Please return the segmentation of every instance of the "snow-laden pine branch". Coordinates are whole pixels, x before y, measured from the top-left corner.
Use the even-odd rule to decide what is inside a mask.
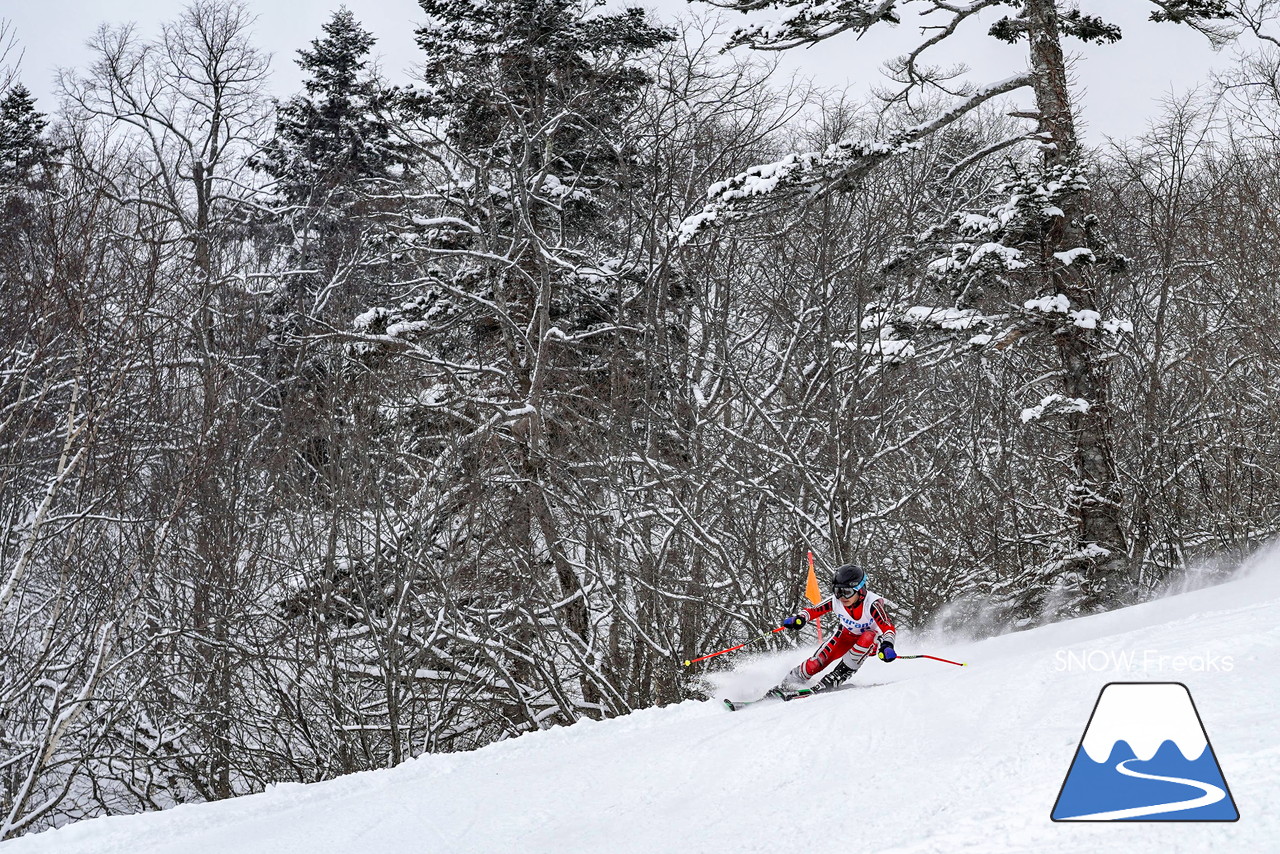
[[[798,194],[818,195],[834,190],[855,188],[872,170],[888,159],[917,149],[925,139],[988,101],[1030,85],[1032,75],[1020,74],[985,87],[929,121],[900,130],[883,140],[844,139],[821,151],[794,153],[778,161],[754,166],[730,178],[712,185],[707,192],[708,202],[701,211],[685,219],[678,228],[679,241],[686,244],[705,231],[746,216],[754,204],[776,194]]]

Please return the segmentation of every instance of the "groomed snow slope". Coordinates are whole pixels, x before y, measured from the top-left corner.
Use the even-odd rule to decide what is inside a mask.
[[[514,854],[677,851],[683,854],[838,850],[856,852],[1053,852],[1280,852],[1280,553],[1271,552],[1228,583],[1117,611],[966,645],[902,637],[900,651],[931,653],[972,662],[965,669],[926,661],[869,662],[857,678],[865,687],[788,703],[769,703],[731,714],[717,702],[690,702],[528,735],[467,754],[425,756],[396,768],[306,786],[285,784],[260,795],[149,814],[93,820],[0,845],[1,854]],[[1183,681],[1191,691],[1241,816],[1237,823],[1051,823],[1051,810],[1099,691],[1109,681]],[[803,655],[807,645],[786,655],[744,662],[730,686],[777,677]]]

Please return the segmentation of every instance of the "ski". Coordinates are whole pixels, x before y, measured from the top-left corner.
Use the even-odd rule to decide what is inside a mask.
[[[852,682],[852,681],[829,688],[818,686],[807,690],[803,693],[784,698],[785,699],[795,699],[801,696],[822,695],[838,691],[860,688],[868,688],[887,683]]]
[[[736,701],[725,698],[722,701],[728,711],[737,711],[759,702],[767,698],[762,698],[751,700],[740,700]]]
[[[819,692],[819,689],[815,688],[807,688],[792,692],[785,692],[780,695],[782,700],[788,702],[802,697],[806,697]]]
[[[737,700],[723,699],[722,702],[729,711],[737,711],[747,707],[767,700],[776,699],[787,701],[812,693],[812,689],[804,689],[794,692],[788,692],[774,688],[759,698],[747,700]]]
[[[786,702],[805,697],[848,689],[872,687],[880,683],[851,682],[830,688],[826,688],[819,686],[801,689],[797,691],[782,691],[778,689],[772,689],[760,698],[746,700],[737,700],[723,699],[722,701],[727,710],[736,711],[772,699],[779,699]]]

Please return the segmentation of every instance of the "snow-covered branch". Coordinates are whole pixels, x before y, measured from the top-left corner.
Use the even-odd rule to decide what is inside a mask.
[[[792,154],[779,161],[755,166],[733,177],[713,185],[707,191],[709,202],[702,211],[684,220],[678,231],[679,241],[687,243],[706,230],[723,225],[746,215],[752,204],[769,196],[795,194],[818,195],[835,190],[853,189],[875,168],[887,159],[917,149],[923,140],[990,100],[1030,85],[1032,78],[1024,73],[988,86],[952,106],[930,121],[903,129],[880,141],[843,140],[822,151]]]

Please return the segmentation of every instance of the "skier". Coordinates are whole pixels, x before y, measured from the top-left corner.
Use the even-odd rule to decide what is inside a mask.
[[[839,620],[839,628],[812,656],[795,667],[771,693],[781,696],[803,689],[808,681],[837,659],[841,660],[821,681],[814,691],[829,690],[842,684],[859,669],[866,657],[879,651],[879,657],[888,663],[897,658],[894,646],[896,632],[881,596],[868,592],[866,574],[863,569],[855,565],[846,565],[835,569],[832,579],[833,595],[819,605],[807,608],[783,621],[782,625],[790,630],[799,630],[809,621],[833,612]]]

